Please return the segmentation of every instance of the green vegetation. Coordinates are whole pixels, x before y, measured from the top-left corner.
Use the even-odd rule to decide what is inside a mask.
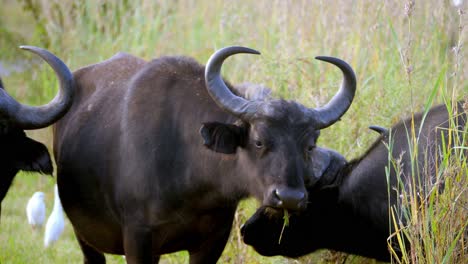
[[[51,70],[29,54],[16,47],[25,44],[47,48],[65,61],[72,70],[107,59],[117,52],[124,51],[149,60],[162,55],[185,55],[193,57],[202,63],[218,48],[230,45],[241,45],[254,48],[262,52],[261,56],[239,55],[226,64],[224,74],[233,84],[245,81],[263,83],[272,88],[276,96],[297,100],[311,107],[322,105],[337,91],[342,74],[334,67],[312,59],[318,55],[336,56],[349,62],[355,70],[358,78],[358,88],[354,102],[342,121],[323,131],[318,144],[335,149],[350,159],[363,153],[377,135],[366,128],[373,124],[389,127],[401,118],[422,110],[433,104],[466,98],[468,94],[466,47],[463,31],[465,16],[446,1],[433,0],[413,2],[408,0],[392,1],[348,0],[328,1],[283,1],[277,0],[235,1],[199,0],[122,1],[87,0],[77,1],[3,0],[0,9],[0,74],[8,91],[21,102],[37,105],[50,101],[57,90],[57,83]],[[444,152],[444,163],[439,177],[446,179],[444,192],[431,191],[428,200],[420,201],[416,192],[402,192],[406,212],[411,220],[408,226],[401,226],[396,217],[394,222],[400,231],[393,236],[407,236],[415,247],[401,261],[419,263],[460,263],[468,258],[465,232],[468,221],[468,191],[467,168],[463,151],[467,149],[466,140],[454,138],[450,143],[451,148]],[[82,258],[69,221],[59,242],[51,248],[43,249],[42,234],[33,232],[27,223],[25,212],[26,201],[37,190],[45,191],[48,213],[52,211],[54,179],[33,174],[19,173],[3,204],[0,228],[0,263],[82,263]],[[253,213],[258,203],[252,200],[246,200],[239,207],[229,242],[219,263],[376,263],[373,261],[334,252],[321,251],[297,260],[262,257],[243,244],[239,236],[240,225]],[[48,145],[52,151],[52,129],[27,132]],[[184,252],[164,256],[162,263],[187,263],[188,255]],[[121,257],[107,255],[108,263],[125,263]],[[2,65],[8,70],[2,72]]]

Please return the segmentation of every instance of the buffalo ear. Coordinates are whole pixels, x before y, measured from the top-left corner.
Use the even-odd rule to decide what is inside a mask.
[[[312,176],[314,176],[309,180],[313,184],[320,180],[321,183],[326,185],[332,182],[335,178],[337,174],[347,163],[346,159],[339,153],[329,149],[324,148],[316,147],[310,155]]]
[[[204,141],[204,145],[208,148],[216,152],[228,154],[232,154],[236,153],[237,147],[240,146],[244,146],[245,130],[241,127],[234,125],[230,124],[226,124],[218,122],[207,122],[209,123],[204,123],[200,129],[200,133]]]
[[[18,143],[17,141],[12,156],[14,165],[17,169],[25,171],[33,171],[51,175],[53,172],[53,168],[50,156],[46,146],[41,143],[27,137],[22,137]]]

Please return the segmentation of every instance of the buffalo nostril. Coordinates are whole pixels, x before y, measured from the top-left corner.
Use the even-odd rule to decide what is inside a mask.
[[[278,189],[276,189],[273,191],[275,196],[276,197],[279,199],[280,195]]]
[[[282,206],[283,204],[283,202],[281,198],[280,193],[278,189],[275,189],[273,192],[274,201],[275,201],[277,206]]]
[[[276,189],[274,192],[275,198],[279,199],[278,206],[287,209],[298,210],[303,210],[306,204],[306,196],[305,192],[292,189]]]

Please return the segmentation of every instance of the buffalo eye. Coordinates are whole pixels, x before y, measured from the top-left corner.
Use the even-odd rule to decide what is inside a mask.
[[[262,148],[263,148],[264,145],[262,141],[258,140],[255,140],[254,143],[255,147],[259,149]]]
[[[310,153],[311,152],[314,150],[315,146],[313,145],[309,145],[306,147],[306,151]]]

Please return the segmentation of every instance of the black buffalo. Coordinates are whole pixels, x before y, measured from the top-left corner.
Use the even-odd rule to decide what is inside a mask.
[[[46,105],[37,107],[22,105],[7,94],[0,79],[0,215],[1,213],[1,203],[8,191],[17,172],[21,170],[26,171],[33,171],[51,175],[53,172],[53,166],[46,146],[26,136],[24,130],[39,129],[49,126],[64,115],[71,105],[73,93],[73,76],[65,64],[54,55],[46,50],[35,47],[27,46],[22,46],[21,48],[32,52],[38,55],[48,63],[52,67],[60,81],[60,89],[58,94],[51,102]]]
[[[244,242],[250,245],[259,253],[266,256],[281,255],[291,257],[298,257],[320,249],[330,249],[377,259],[387,261],[391,258],[387,243],[387,239],[393,231],[389,216],[389,199],[388,190],[390,190],[390,205],[398,205],[396,168],[391,165],[390,187],[388,187],[385,169],[389,166],[389,145],[392,149],[392,159],[400,160],[402,181],[407,189],[411,176],[411,172],[416,166],[412,167],[408,135],[411,135],[411,119],[406,119],[387,130],[377,126],[370,127],[382,134],[363,156],[348,163],[340,154],[326,149],[334,159],[319,181],[308,189],[308,206],[306,211],[297,215],[291,215],[289,225],[285,227],[280,242],[279,238],[285,222],[280,213],[267,207],[262,207],[240,228]],[[441,158],[439,154],[441,143],[448,142],[449,119],[446,105],[440,105],[430,109],[423,123],[423,114],[414,115],[414,131],[419,132],[418,163],[415,180],[417,186],[421,186],[420,193],[424,194],[424,186],[428,186],[435,181],[436,170]],[[454,113],[459,139],[466,138],[466,125],[467,116],[462,107],[463,102],[459,102]],[[461,142],[452,142],[452,146],[464,144]],[[399,255],[397,244],[393,246]]]
[[[238,202],[245,197],[254,196],[268,206],[296,211],[305,210],[307,201],[305,183],[314,182],[327,166],[329,159],[316,151],[315,144],[320,130],[333,124],[346,112],[354,97],[356,82],[354,72],[348,64],[336,58],[322,57],[317,58],[333,64],[343,71],[344,79],[341,89],[323,108],[309,109],[294,101],[278,100],[247,100],[221,79],[220,72],[223,60],[236,53],[259,53],[251,49],[240,47],[229,47],[217,51],[208,62],[206,68],[187,57],[164,57],[148,62],[130,55],[121,53],[106,61],[77,70],[73,75],[78,86],[72,109],[55,125],[54,150],[57,164],[59,193],[64,209],[72,224],[87,263],[105,263],[104,253],[125,254],[129,263],[144,263],[157,262],[161,254],[184,250],[189,250],[191,263],[214,263],[220,257],[229,235]]]

